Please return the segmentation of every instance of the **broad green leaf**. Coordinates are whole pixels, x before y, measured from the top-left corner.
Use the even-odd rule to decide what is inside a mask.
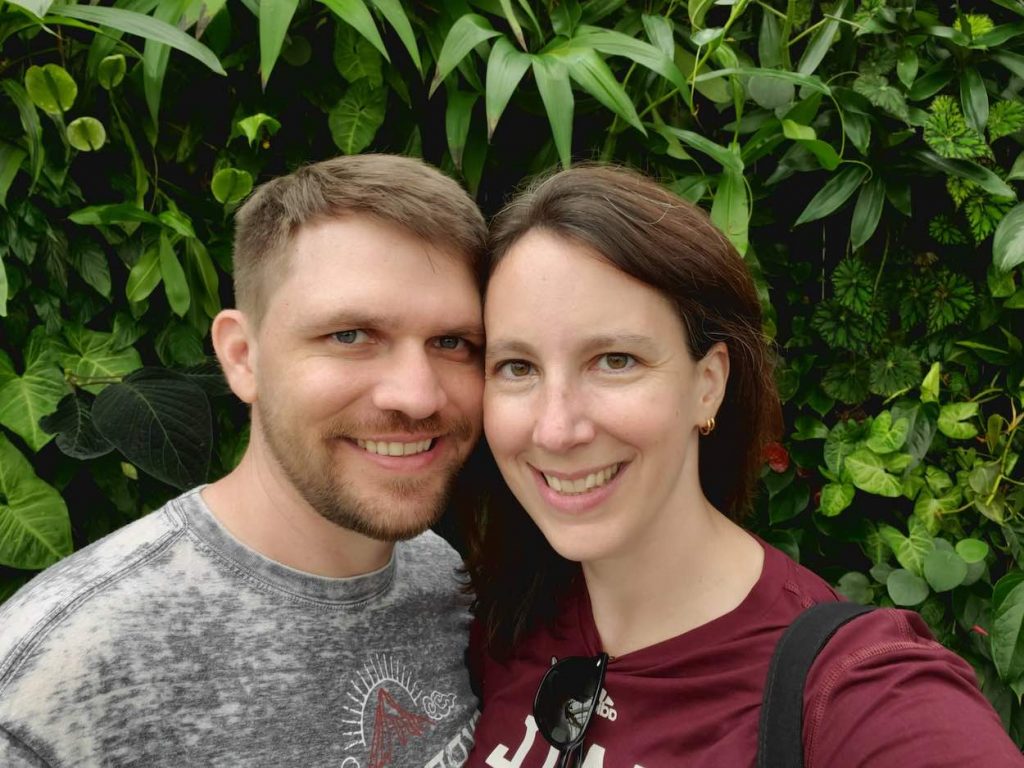
[[[157,479],[183,490],[204,482],[209,468],[212,442],[212,424],[210,406],[205,393],[187,378],[162,369],[143,369],[127,377],[122,382],[106,387],[96,399],[92,411],[95,426],[130,462]]]
[[[961,103],[964,115],[969,125],[979,132],[983,131],[988,121],[989,107],[989,99],[985,85],[978,70],[973,67],[968,67],[961,73],[960,84]]]
[[[473,109],[479,94],[463,92],[453,89],[448,89],[447,96],[446,119],[446,133],[449,150],[453,162],[458,169],[462,170],[462,161],[471,122]]]
[[[445,77],[480,43],[500,35],[491,25],[487,19],[477,14],[465,14],[454,23],[446,38],[438,57],[436,72],[429,90],[431,96]]]
[[[841,577],[836,586],[837,590],[850,601],[865,605],[869,605],[873,602],[874,594],[867,576],[862,573],[856,572],[848,572]]]
[[[913,48],[908,46],[902,49],[897,60],[897,75],[902,84],[909,89],[914,84],[919,68],[919,60],[917,55]]]
[[[119,85],[126,73],[127,67],[124,55],[120,54],[113,54],[105,57],[101,60],[97,72],[97,80],[104,89],[111,90]]]
[[[819,77],[782,70],[739,67],[728,67],[697,75],[694,79],[696,83],[703,83],[720,78],[734,76],[746,76],[780,80],[794,84],[828,96],[832,94],[831,90]]]
[[[867,447],[872,451],[878,454],[888,454],[898,450],[903,446],[909,433],[910,425],[908,418],[897,418],[894,423],[891,412],[883,411],[875,417],[872,423],[869,437],[867,441]]]
[[[646,130],[641,122],[631,99],[622,86],[616,79],[607,65],[597,52],[591,49],[577,50],[565,57],[566,66],[571,77],[585,90],[607,108],[645,135]]]
[[[956,545],[956,550],[963,560],[969,564],[978,563],[984,561],[988,555],[989,551],[989,545],[982,540],[970,538],[960,540]]]
[[[868,174],[868,169],[860,165],[851,165],[833,175],[811,200],[795,222],[794,226],[819,219],[832,213],[844,204],[853,194]]]
[[[75,268],[85,282],[97,291],[101,295],[109,300],[111,296],[111,278],[107,255],[100,247],[89,241],[84,241],[75,244],[72,261]]]
[[[758,40],[758,60],[761,66],[767,68],[788,67],[788,54],[787,47],[782,38],[782,30],[781,23],[776,15],[772,13],[763,13]]]
[[[869,240],[876,230],[881,217],[885,199],[885,185],[883,180],[880,176],[876,176],[862,186],[853,214],[851,226],[851,244],[854,249],[859,249]]]
[[[57,445],[63,453],[74,458],[85,460],[101,456],[113,450],[113,445],[100,435],[93,425],[91,411],[92,397],[77,392],[66,395],[60,402],[56,411],[41,420],[41,425],[44,430],[56,436]]]
[[[900,565],[904,568],[919,576],[923,576],[924,560],[927,554],[933,550],[935,546],[933,537],[926,530],[924,523],[916,518],[912,517],[908,520],[909,535],[905,535],[891,526],[883,525],[879,526],[879,533],[892,550]]]
[[[739,154],[694,132],[665,125],[665,129],[685,144],[707,155],[723,166],[739,174],[743,173],[743,162]]]
[[[0,140],[0,207],[6,208],[6,196],[24,160],[28,156],[26,152],[14,145]]]
[[[1018,570],[1007,574],[997,583],[993,593],[990,638],[992,659],[1001,678],[1008,680],[1017,678],[1024,674],[1024,573]]]
[[[670,82],[679,90],[684,99],[688,100],[689,87],[685,77],[676,65],[672,56],[662,49],[631,36],[615,30],[583,25],[578,29],[571,42],[575,46],[590,47],[604,54],[622,56],[637,64],[657,73]]]
[[[27,10],[40,19],[45,16],[49,9],[53,5],[53,0],[10,0],[10,4]]]
[[[526,52],[527,46],[520,22],[510,0],[499,0],[502,12],[502,14],[508,23],[515,37],[521,48]]]
[[[219,278],[215,267],[204,245],[198,239],[187,240],[187,252],[194,264],[194,272],[198,277],[204,293],[201,299],[202,309],[211,320],[221,309],[219,294]]]
[[[486,80],[486,94],[485,98],[489,141],[492,136],[500,117],[530,64],[530,56],[517,50],[507,38],[502,37],[495,42],[488,58]]]
[[[1018,204],[1003,217],[996,229],[993,241],[993,263],[1000,272],[1009,272],[1024,262],[1024,204]]]
[[[931,365],[928,373],[922,382],[921,387],[921,398],[922,402],[938,402],[941,379],[941,365],[938,361]]]
[[[102,123],[93,117],[83,116],[72,121],[66,128],[66,133],[69,144],[80,151],[94,151],[100,149],[106,141],[106,131]]]
[[[978,415],[979,406],[977,402],[958,402],[943,405],[940,410],[937,425],[939,430],[949,438],[964,440],[975,437],[978,433],[978,428],[968,421]]]
[[[0,433],[0,564],[19,569],[38,570],[51,565],[72,552],[71,526],[66,505],[58,491],[38,477],[26,458]]]
[[[408,52],[421,78],[424,72],[413,28],[399,0],[371,0],[372,4],[376,7],[392,27]]]
[[[346,154],[358,154],[368,147],[385,119],[387,100],[387,90],[373,88],[363,80],[349,87],[345,95],[329,112],[328,123],[334,143]]]
[[[935,592],[946,592],[962,584],[968,573],[967,563],[956,553],[938,549],[934,549],[924,557],[924,576],[928,583]]]
[[[173,312],[180,317],[184,316],[188,309],[191,302],[191,294],[185,274],[180,262],[171,245],[168,237],[163,233],[160,238],[159,253],[160,272],[168,302]]]
[[[45,152],[42,142],[42,129],[35,106],[22,86],[13,80],[5,78],[0,80],[0,85],[18,109],[20,120],[28,145],[32,183],[37,181],[45,160]]]
[[[345,23],[352,27],[369,42],[390,62],[389,55],[371,14],[363,0],[317,0],[327,7]]]
[[[819,512],[827,517],[833,517],[839,514],[851,504],[855,496],[855,487],[849,483],[835,483],[829,482],[822,487]]]
[[[815,140],[817,136],[813,128],[809,126],[799,124],[792,120],[784,118],[781,122],[784,136],[789,139],[794,140]]]
[[[693,43],[698,46],[706,46],[722,38],[725,33],[724,27],[708,27],[695,32],[691,37]]]
[[[170,230],[186,238],[195,238],[196,234],[190,219],[185,215],[179,211],[174,209],[168,209],[160,213],[158,217],[159,221]]]
[[[1024,55],[1007,51],[995,51],[989,54],[989,58],[1001,64],[1018,77],[1024,78]]]
[[[226,74],[217,57],[210,49],[192,37],[171,24],[145,14],[114,7],[87,5],[62,5],[58,8],[60,15],[140,36],[147,40],[165,44],[197,59],[218,75]]]
[[[152,247],[145,251],[138,261],[131,269],[126,285],[126,299],[133,304],[145,300],[152,292],[159,283],[161,278],[159,260],[159,252],[157,247]]]
[[[707,13],[714,4],[714,0],[688,0],[688,14],[691,22],[694,29],[700,29],[704,24],[704,20]]]
[[[78,87],[71,75],[62,67],[56,64],[47,64],[43,66],[30,66],[25,74],[25,89],[35,106],[52,115],[60,115],[69,110],[77,97]]]
[[[830,18],[812,35],[803,53],[797,66],[797,71],[802,74],[808,75],[813,73],[818,67],[832,45],[840,24],[840,20],[844,15],[850,0],[842,0],[833,11]]]
[[[333,50],[333,60],[337,70],[347,82],[354,83],[365,78],[371,86],[377,88],[381,87],[384,81],[383,66],[383,58],[373,46],[353,28],[347,25],[339,24],[336,29]]]
[[[275,118],[264,113],[257,113],[241,120],[236,123],[237,127],[247,139],[250,146],[254,145],[261,135],[273,136],[281,128],[281,123]]]
[[[571,165],[572,146],[572,132],[574,105],[574,98],[567,70],[562,62],[550,56],[544,55],[531,55],[532,69],[552,130],[553,139],[563,167],[567,168]]]
[[[119,223],[137,222],[155,224],[159,224],[161,220],[135,205],[128,203],[121,204],[95,205],[80,209],[68,215],[68,219],[76,224],[97,226]]]
[[[883,459],[868,449],[858,449],[845,458],[844,466],[844,472],[848,475],[851,482],[858,488],[872,494],[893,498],[899,497],[902,493],[902,485],[899,479],[886,471]]]
[[[224,205],[238,203],[251,192],[253,184],[252,176],[246,171],[231,167],[219,170],[214,176],[211,182],[211,189],[216,200]]]
[[[118,346],[113,334],[88,330],[77,326],[66,326],[63,333],[68,347],[59,353],[59,361],[67,373],[83,383],[80,387],[95,395],[107,385],[107,380],[120,378],[141,367],[142,362],[138,352],[132,347],[122,348]],[[96,383],[87,383],[94,379],[104,380]]]
[[[998,176],[990,170],[974,162],[967,160],[943,158],[935,153],[927,150],[918,150],[912,153],[913,157],[938,170],[945,174],[956,176],[975,183],[994,196],[1011,199],[1016,199],[1016,192]]]
[[[746,183],[742,174],[730,166],[723,168],[715,193],[711,214],[712,221],[727,237],[742,257],[748,249],[749,204]],[[738,148],[735,148],[734,154],[739,155]]]
[[[642,22],[647,36],[651,43],[670,59],[674,58],[675,48],[674,30],[672,22],[667,17],[642,14]]]
[[[917,605],[923,602],[930,593],[929,586],[923,579],[907,570],[903,569],[896,569],[890,573],[886,581],[886,585],[889,596],[896,605],[908,607]]]
[[[143,53],[143,91],[149,113],[155,127],[159,128],[159,110],[162,97],[163,85],[170,57],[170,46],[152,39],[145,41]],[[172,6],[169,5],[157,12],[167,14]]]
[[[39,450],[52,439],[39,425],[39,420],[54,411],[67,390],[65,381],[51,356],[43,350],[41,344],[35,343],[26,353],[26,367],[23,375],[9,380],[0,388],[0,423],[19,435],[34,452]],[[39,331],[34,334],[39,339]]]
[[[915,517],[924,523],[929,533],[933,535],[938,533],[946,516],[955,512],[959,505],[959,496],[949,496],[935,497],[927,490],[923,490],[919,495],[915,503],[913,513]]]
[[[747,91],[752,100],[758,105],[766,109],[774,110],[792,103],[796,97],[796,89],[793,83],[776,78],[754,75],[747,81]],[[787,134],[787,138],[796,138],[798,137]],[[814,129],[809,129],[812,134]],[[814,138],[813,134],[810,138]]]
[[[260,53],[260,67],[262,84],[265,88],[281,50],[287,32],[298,5],[298,0],[260,0],[259,29]]]

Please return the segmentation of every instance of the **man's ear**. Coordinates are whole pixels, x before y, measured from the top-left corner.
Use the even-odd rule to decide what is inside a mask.
[[[705,414],[703,419],[714,417],[724,399],[730,368],[730,361],[727,345],[723,342],[718,342],[713,345],[702,359],[698,362],[699,402]]]
[[[220,311],[212,322],[211,337],[215,352],[230,387],[239,399],[248,404],[254,403],[257,397],[256,378],[255,374],[256,354],[255,329],[247,316],[238,309],[229,309]]]

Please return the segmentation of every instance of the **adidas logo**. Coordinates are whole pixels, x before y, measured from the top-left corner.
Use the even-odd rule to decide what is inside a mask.
[[[597,715],[611,721],[615,721],[617,717],[617,712],[614,707],[614,702],[608,694],[606,690],[602,688],[596,712]]]

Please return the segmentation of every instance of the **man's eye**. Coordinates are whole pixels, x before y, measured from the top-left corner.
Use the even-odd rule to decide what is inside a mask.
[[[332,335],[335,340],[342,344],[349,345],[368,342],[369,338],[365,331],[356,329],[337,332]]]
[[[468,346],[468,342],[463,338],[455,336],[442,336],[437,339],[436,343],[439,348],[446,350],[455,351],[463,349]]]
[[[511,360],[498,365],[496,369],[499,376],[511,379],[522,378],[531,375],[534,370],[533,366],[528,362],[520,360]]]
[[[599,356],[597,366],[600,370],[613,371],[623,371],[634,367],[637,363],[636,359],[631,355],[624,353],[610,353]]]

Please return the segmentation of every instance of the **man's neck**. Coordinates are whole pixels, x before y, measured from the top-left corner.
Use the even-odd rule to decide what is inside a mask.
[[[393,543],[379,541],[341,527],[329,521],[314,510],[285,478],[279,467],[266,454],[251,444],[241,462],[232,472],[203,490],[202,497],[218,521],[240,542],[270,559],[305,573],[330,578],[353,577],[378,570],[388,563],[394,547]]]

